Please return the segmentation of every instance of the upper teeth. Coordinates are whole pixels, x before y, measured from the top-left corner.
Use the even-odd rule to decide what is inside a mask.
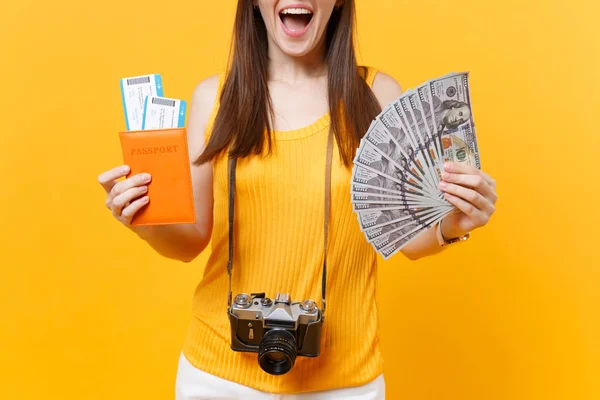
[[[313,13],[309,10],[304,8],[288,8],[281,11],[282,14],[311,14]]]

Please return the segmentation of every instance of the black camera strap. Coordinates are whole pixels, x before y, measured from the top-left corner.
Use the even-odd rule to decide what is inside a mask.
[[[324,222],[324,250],[323,263],[322,286],[322,315],[324,316],[326,305],[326,287],[327,265],[328,226],[329,224],[331,201],[331,170],[333,146],[333,134],[330,128],[327,141],[327,147],[325,171]],[[234,208],[235,186],[237,159],[230,157],[228,166],[229,184],[229,258],[227,268],[229,279],[228,306],[230,308],[232,301],[232,273],[234,254],[234,237],[233,233],[234,225]]]

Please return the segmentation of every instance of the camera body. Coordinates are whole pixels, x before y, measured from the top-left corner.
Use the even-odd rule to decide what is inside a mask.
[[[235,351],[258,353],[260,366],[267,372],[276,375],[286,373],[293,365],[297,355],[311,357],[317,357],[320,353],[320,342],[323,319],[321,311],[313,300],[305,300],[301,302],[292,302],[288,293],[277,293],[275,300],[264,297],[264,293],[250,295],[243,293],[237,295],[229,308],[228,313],[231,329],[231,348]]]

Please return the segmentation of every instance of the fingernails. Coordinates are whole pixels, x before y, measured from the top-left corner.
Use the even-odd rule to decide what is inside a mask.
[[[441,189],[445,189],[447,187],[447,183],[443,181],[440,181],[439,184],[439,188]]]
[[[446,180],[450,178],[450,174],[445,172],[442,174],[442,178]]]
[[[444,170],[451,171],[451,167],[450,163],[444,163]]]
[[[129,166],[125,165],[121,170],[122,174],[126,174],[128,173],[130,169]]]
[[[142,196],[141,202],[143,203],[147,203],[149,201],[149,197],[148,196],[144,196],[143,198]]]
[[[145,181],[150,181],[151,177],[150,174],[146,173],[142,174],[142,179]]]
[[[142,193],[143,193],[147,192],[148,188],[147,186],[142,186],[141,189]]]

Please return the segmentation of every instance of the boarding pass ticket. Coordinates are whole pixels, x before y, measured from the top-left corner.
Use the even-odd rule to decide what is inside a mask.
[[[187,101],[156,96],[147,96],[145,99],[141,130],[156,129],[183,127],[185,122],[186,112],[186,102]]]
[[[141,130],[143,123],[143,113],[145,100],[147,96],[164,96],[161,76],[157,74],[146,75],[126,78],[121,79],[121,91],[127,130]]]

